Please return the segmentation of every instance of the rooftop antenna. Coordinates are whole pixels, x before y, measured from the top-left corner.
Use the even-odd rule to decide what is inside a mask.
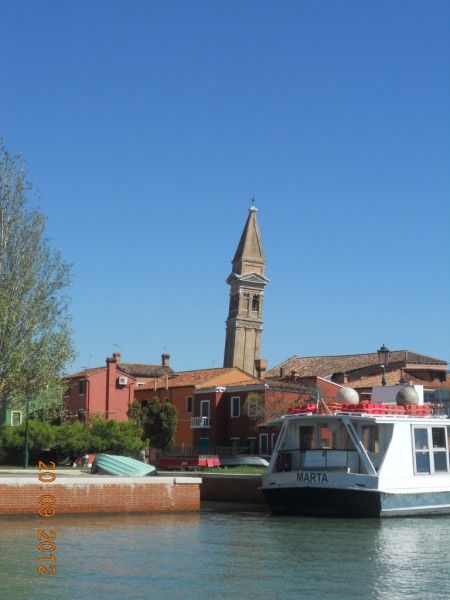
[[[91,356],[90,354],[88,358],[88,362],[87,366],[81,366],[81,369],[90,369],[91,367],[92,354]]]

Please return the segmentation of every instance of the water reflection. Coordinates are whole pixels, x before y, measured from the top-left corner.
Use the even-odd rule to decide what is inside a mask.
[[[146,598],[170,600],[174,599],[253,598],[355,598],[375,600],[415,598],[441,600],[450,598],[450,583],[446,578],[447,539],[450,532],[450,518],[375,520],[326,519],[291,517],[274,517],[262,512],[229,512],[209,510],[196,514],[142,515],[110,515],[63,517],[52,520],[51,527],[57,532],[56,564],[59,570],[54,577],[38,575],[37,531],[39,527],[50,527],[31,518],[19,519],[0,519],[0,568],[2,596],[12,600],[51,598],[55,600]]]

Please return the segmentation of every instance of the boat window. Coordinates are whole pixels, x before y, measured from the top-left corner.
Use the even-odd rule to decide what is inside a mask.
[[[355,451],[356,449],[352,440],[345,426],[342,423],[341,428],[341,449],[351,451]]]
[[[450,465],[450,426],[447,426],[447,447],[448,453],[449,463]]]
[[[433,427],[432,430],[432,434],[433,448],[437,448],[444,449],[446,448],[446,431],[445,427]]]
[[[447,472],[448,469],[447,464],[446,437],[446,427],[432,427],[433,458],[435,472]]]
[[[428,436],[427,429],[425,428],[415,428],[414,431],[414,438],[415,448],[418,449],[428,449]]]
[[[336,424],[330,423],[330,424],[326,423],[324,424],[320,424],[319,429],[320,448],[325,449],[334,449],[338,448],[337,438],[337,434],[338,430]]]
[[[414,428],[415,461],[416,465],[416,473],[430,473],[430,459],[428,449],[428,433],[426,428]]]
[[[317,447],[316,443],[315,428],[314,426],[299,426],[300,438],[300,450],[316,449]]]
[[[374,453],[379,453],[379,427],[376,425],[370,424],[372,425],[362,425],[361,430],[361,440],[364,447],[366,451]]]

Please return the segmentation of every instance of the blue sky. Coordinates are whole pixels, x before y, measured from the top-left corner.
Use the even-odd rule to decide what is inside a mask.
[[[159,363],[162,351],[171,353],[171,367],[181,370],[222,366],[228,301],[227,275],[254,195],[270,281],[265,296],[262,354],[272,367],[289,357],[373,352],[384,343],[392,350],[407,349],[450,361],[449,201],[450,183],[450,3],[446,0],[278,0],[96,0],[89,2],[34,0],[0,0],[0,134],[10,151],[23,153],[31,181],[40,192],[39,208],[48,216],[48,233],[73,268],[72,305],[74,339],[79,358],[68,370],[100,365],[116,350],[125,362]]]

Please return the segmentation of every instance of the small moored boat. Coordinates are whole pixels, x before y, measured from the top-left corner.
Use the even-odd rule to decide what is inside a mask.
[[[255,456],[239,455],[235,456],[220,458],[220,466],[226,467],[247,466],[251,466],[266,467],[270,464],[266,459],[259,457]]]
[[[272,512],[293,514],[380,517],[450,513],[450,424],[446,415],[432,415],[431,407],[423,402],[423,388],[417,392],[410,386],[392,386],[393,400],[379,403],[373,401],[375,388],[372,395],[372,402],[327,405],[318,398],[317,403],[292,408],[287,415],[269,424],[282,427],[267,472],[262,478],[262,490]],[[418,395],[416,401],[404,402],[413,396],[412,391]],[[383,390],[384,396],[388,392],[387,385]]]
[[[104,454],[97,454],[91,469],[92,474],[101,474],[105,473],[111,475],[120,476],[141,477],[149,475],[156,475],[156,468],[153,466],[131,458],[123,456]]]

